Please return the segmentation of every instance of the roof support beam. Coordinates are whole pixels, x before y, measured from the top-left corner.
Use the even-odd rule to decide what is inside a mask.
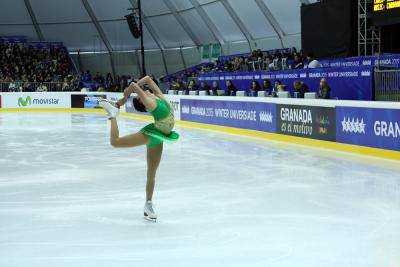
[[[213,35],[213,36],[217,42],[218,41],[221,46],[225,43],[225,41],[222,35],[219,31],[216,26],[212,21],[208,15],[204,10],[202,6],[199,4],[198,0],[189,0],[191,4],[195,7],[195,9],[200,17],[204,22]]]
[[[112,72],[114,78],[116,75],[115,66],[113,58],[113,50],[111,45],[109,41],[106,36],[106,35],[99,22],[95,14],[87,0],[81,0],[84,7],[86,11],[91,19],[93,24],[94,24],[99,35],[106,47],[109,55],[110,64]]]
[[[267,20],[270,24],[278,36],[278,37],[280,40],[282,48],[285,48],[284,43],[283,41],[286,34],[285,33],[278,22],[275,18],[270,10],[263,0],[256,0],[255,1],[257,5],[260,9],[264,15]]]
[[[180,54],[184,69],[187,69],[187,65],[183,54],[182,47],[180,47],[179,50]]]
[[[196,46],[199,47],[201,44],[200,40],[197,37],[193,32],[189,26],[179,13],[175,6],[174,5],[171,1],[172,0],[164,0],[165,5],[167,6],[172,13],[172,14],[188,35]]]
[[[250,33],[247,29],[244,24],[240,19],[239,17],[230,4],[227,0],[221,0],[221,2],[231,17],[239,28],[242,33],[245,37],[249,46],[250,53],[252,51],[252,47],[251,43],[253,40],[253,39]]]
[[[36,16],[33,10],[29,0],[24,0],[25,6],[29,14],[35,29],[37,35],[39,40],[42,41],[44,41],[44,37],[39,25],[37,21]]]
[[[150,35],[156,44],[159,49],[161,50],[161,54],[163,62],[165,72],[168,74],[168,70],[167,67],[164,53],[165,47],[161,40],[161,39],[150,22],[146,16],[146,15],[142,9],[142,20]],[[129,0],[133,8],[135,9],[138,7],[137,0]]]
[[[140,68],[141,64],[141,57],[139,55],[139,50],[136,50],[135,53],[136,58],[137,62],[137,72],[139,77],[141,74],[141,66]]]

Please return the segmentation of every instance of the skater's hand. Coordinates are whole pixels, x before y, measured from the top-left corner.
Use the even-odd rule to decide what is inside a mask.
[[[128,88],[129,89],[133,91],[131,92],[138,93],[138,91],[142,91],[142,90],[138,84],[134,82],[132,82]]]
[[[138,85],[141,86],[148,84],[152,81],[151,77],[150,76],[146,76],[144,77],[137,82]]]
[[[127,99],[133,92],[134,94],[134,87],[132,86],[132,82],[131,85],[127,88],[124,90],[124,98],[125,98]]]

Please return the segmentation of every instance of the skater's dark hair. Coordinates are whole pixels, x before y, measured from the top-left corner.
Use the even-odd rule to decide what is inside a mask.
[[[141,112],[147,112],[146,108],[142,102],[137,98],[133,98],[133,105],[136,110],[136,111]]]

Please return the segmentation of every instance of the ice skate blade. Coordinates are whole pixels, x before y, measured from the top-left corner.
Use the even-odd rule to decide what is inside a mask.
[[[144,215],[144,219],[147,221],[156,223],[157,221],[157,219],[152,218],[145,216]]]
[[[145,212],[144,214],[144,219],[148,221],[155,222],[157,221],[157,218],[150,218]]]

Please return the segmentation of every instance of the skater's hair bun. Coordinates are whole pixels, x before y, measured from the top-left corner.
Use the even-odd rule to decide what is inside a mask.
[[[133,98],[133,105],[136,110],[136,111],[141,112],[147,112],[146,108],[141,101],[137,98]]]

